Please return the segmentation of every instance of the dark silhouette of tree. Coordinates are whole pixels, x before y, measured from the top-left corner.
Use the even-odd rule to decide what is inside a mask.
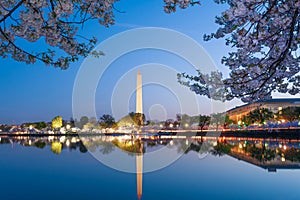
[[[41,122],[35,122],[29,123],[25,123],[20,126],[25,127],[29,127],[31,125],[35,128],[39,130],[40,130],[47,127],[47,123],[43,121]]]
[[[213,150],[210,152],[214,155],[223,156],[225,154],[229,154],[231,151],[232,146],[231,145],[226,143],[218,142],[216,146],[214,146]]]
[[[173,129],[174,127],[174,122],[176,122],[172,119],[167,119],[164,123],[164,127],[167,129]]]
[[[101,144],[99,148],[99,151],[103,154],[108,154],[114,151],[115,149],[115,145],[110,142],[105,142],[101,143]]]
[[[75,121],[75,125],[79,128],[83,128],[83,126],[89,122],[89,118],[86,116],[82,116],[84,117],[81,117],[79,122],[76,123]]]
[[[71,116],[70,121],[70,126],[73,127],[75,126],[75,121]]]
[[[198,153],[201,149],[202,145],[202,142],[197,142],[196,144],[192,142],[188,147],[184,146],[183,145],[182,150],[185,150],[185,154],[187,154],[191,151],[194,151]]]
[[[133,121],[135,125],[139,126],[143,126],[145,121],[145,115],[141,113],[138,113],[130,112],[129,115]]]
[[[277,114],[279,118],[284,119],[290,122],[292,122],[298,120],[299,120],[300,112],[300,108],[298,107],[285,107],[287,108],[283,108],[281,111],[280,110]]]
[[[79,147],[79,151],[82,153],[86,153],[88,151],[86,147],[84,145],[82,141],[81,141],[78,143]]]
[[[231,119],[230,119],[228,115],[225,115],[224,122],[224,128],[227,128],[229,125],[237,123],[233,120]]]
[[[43,149],[46,145],[46,143],[42,141],[36,141],[34,144],[34,146],[39,147],[37,148]]]
[[[285,159],[288,160],[292,161],[293,162],[300,162],[300,150],[296,148],[292,147],[293,148],[290,148],[280,153],[284,153]]]
[[[252,118],[250,118],[247,114],[245,117],[244,115],[241,119],[241,121],[242,121],[244,125],[248,126],[256,122],[256,120]]]
[[[101,116],[99,122],[100,122],[100,126],[103,128],[112,128],[116,123],[114,117],[112,117],[112,116],[108,114],[105,114]]]
[[[247,116],[251,122],[255,123],[256,122],[261,123],[259,124],[263,124],[266,121],[273,118],[274,116],[273,112],[266,108],[258,108],[250,112]]]
[[[176,114],[176,123],[177,121],[176,125],[181,126],[182,124],[182,115],[180,114]]]
[[[276,155],[276,150],[272,149],[267,149],[263,143],[262,148],[256,147],[255,145],[251,145],[248,149],[249,153],[250,151],[251,157],[252,157],[260,161],[261,162],[270,161],[274,159]]]
[[[198,124],[200,128],[201,131],[201,133],[204,127],[209,125],[210,123],[211,117],[209,116],[203,115],[199,115],[199,124]]]
[[[216,125],[216,130],[218,131],[220,125],[224,125],[225,117],[226,116],[222,113],[214,113],[216,114],[212,114],[211,117],[211,122]]]

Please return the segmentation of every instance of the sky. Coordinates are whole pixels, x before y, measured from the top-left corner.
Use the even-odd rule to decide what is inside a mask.
[[[143,87],[143,105],[146,118],[162,120],[169,118],[175,118],[176,113],[184,113],[195,115],[200,113],[207,114],[214,112],[222,112],[235,106],[242,104],[239,100],[223,103],[215,103],[205,97],[199,97],[177,83],[176,73],[183,72],[196,73],[191,65],[183,59],[171,53],[152,49],[142,49],[121,55],[110,64],[101,77],[95,90],[91,91],[94,97],[94,106],[87,102],[80,108],[94,107],[97,118],[103,114],[112,114],[117,120],[128,113],[135,110],[135,94],[134,90],[136,73],[140,69],[144,81],[148,82]],[[52,67],[47,67],[41,62],[29,65],[15,61],[9,58],[5,59],[0,58],[0,87],[1,91],[0,102],[0,123],[15,124],[37,121],[50,121],[53,117],[60,115],[67,120],[73,116],[72,103],[72,97],[76,81],[81,68],[85,66],[87,62],[82,59],[72,65],[66,70],[62,70]],[[214,22],[217,15],[224,11],[227,5],[219,5],[211,1],[203,2],[201,6],[196,6],[170,14],[163,13],[163,0],[144,1],[134,0],[122,0],[114,5],[120,12],[115,12],[115,25],[108,28],[102,26],[95,22],[87,22],[80,32],[87,37],[97,36],[98,40],[98,45],[116,34],[137,28],[150,27],[159,27],[174,30],[186,35],[199,43],[211,58],[218,70],[225,74],[229,71],[220,62],[221,58],[226,55],[230,49],[225,46],[224,40],[203,41],[203,35],[216,31],[218,27]],[[32,44],[26,44],[25,48],[37,48]],[[117,45],[129,45],[130,40]],[[100,60],[96,67],[103,67]],[[89,84],[89,78],[87,77],[85,84]],[[42,41],[39,48],[43,47]],[[116,50],[119,46],[113,46]],[[163,83],[166,79],[169,83]],[[183,91],[180,95],[177,91]],[[190,94],[185,93],[184,90]]]

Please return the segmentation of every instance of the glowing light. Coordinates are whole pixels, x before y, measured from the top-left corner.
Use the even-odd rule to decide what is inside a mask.
[[[68,131],[71,127],[71,125],[69,124],[68,125],[67,123],[66,128]]]
[[[65,143],[64,142],[66,138],[65,136],[61,136],[63,137],[59,137],[61,138],[59,139],[61,143]]]
[[[48,141],[50,141],[54,139],[54,136],[48,136]]]
[[[187,123],[186,122],[185,127],[188,127],[190,125]],[[300,123],[300,122],[299,121],[299,123]]]
[[[30,125],[29,128],[29,130],[32,130],[33,129],[33,125]]]
[[[284,144],[283,149],[286,150],[287,148],[286,144],[285,146]]]
[[[66,146],[69,146],[70,145],[70,141],[68,139],[66,142]]]
[[[239,147],[240,148],[241,148],[242,150],[243,146],[240,142]]]
[[[282,162],[285,162],[286,160],[283,156],[281,159]]]
[[[172,127],[175,125],[171,124],[169,126],[170,128],[174,128]]]
[[[32,145],[32,141],[30,139],[29,141],[29,145],[31,146]]]
[[[282,148],[282,144],[279,144],[279,148]]]
[[[287,120],[283,119],[281,121],[282,123],[286,123],[284,122]]]
[[[238,123],[238,125],[241,125],[242,122],[239,120]]]
[[[72,136],[71,143],[76,143],[76,139],[77,138],[73,137]]]
[[[65,128],[60,128],[60,133],[65,134],[66,132]]]

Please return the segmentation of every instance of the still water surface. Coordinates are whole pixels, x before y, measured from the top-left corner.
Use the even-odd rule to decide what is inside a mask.
[[[300,144],[298,140],[289,140],[249,138],[207,138],[203,137],[185,138],[127,138],[107,136],[78,138],[72,137],[63,138],[59,137],[50,138],[18,137],[1,137],[0,154],[0,164],[1,180],[0,185],[1,199],[128,199],[138,199],[139,193],[142,199],[202,199],[206,200],[215,199],[272,199],[277,200],[300,199]],[[142,185],[138,180],[136,173],[128,173],[116,170],[97,160],[89,151],[96,152],[107,156],[114,155],[114,151],[122,151],[130,160],[137,155],[145,155],[149,152],[153,152],[165,147],[173,148],[181,157],[171,164],[159,170],[142,174]],[[138,188],[139,183],[142,188]]]

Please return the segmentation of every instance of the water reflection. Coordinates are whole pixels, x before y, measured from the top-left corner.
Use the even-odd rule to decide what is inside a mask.
[[[79,137],[77,137],[71,136],[73,137],[57,136],[42,137],[20,136],[12,137],[6,136],[1,136],[0,139],[0,144],[11,144],[12,150],[16,144],[18,144],[24,147],[36,147],[40,149],[47,149],[44,147],[50,146],[51,151],[56,154],[61,154],[62,150],[65,149],[74,150],[78,150],[83,153],[85,153],[88,151],[86,148],[83,144]]]
[[[106,155],[112,154],[116,151],[121,151],[130,157],[134,157],[135,161],[137,190],[137,195],[140,200],[142,194],[143,168],[143,157],[146,153],[150,153],[166,147],[175,149],[178,154],[183,154],[196,153],[200,155],[207,154],[215,156],[222,156],[226,155],[259,167],[265,169],[270,172],[275,172],[279,169],[300,169],[300,140],[291,138],[287,139],[262,138],[240,137],[211,137],[195,136],[191,137],[177,136],[139,136],[141,135],[107,136],[104,135],[100,136],[89,136],[85,137],[69,136],[30,137],[26,136],[10,137],[6,136],[0,137],[0,144],[10,144],[13,149],[16,144],[26,147],[35,147],[40,149],[49,150],[58,155],[63,153],[63,151],[68,149],[86,153],[88,150]]]
[[[36,137],[23,136],[13,137],[4,136],[0,137],[0,144],[11,144],[12,148],[17,144],[27,147],[34,147],[44,149],[48,145],[54,154],[61,154],[64,149],[75,150],[85,153],[89,150],[93,152],[97,151],[103,154],[110,154],[117,150],[122,151],[130,156],[139,156],[151,152],[156,151],[167,146],[171,148],[175,148],[178,154],[182,153],[187,154],[191,152],[196,152],[200,154],[207,153],[216,156],[220,156],[227,155],[263,168],[273,172],[277,169],[300,169],[300,140],[296,139],[279,139],[253,138],[249,137],[245,138],[231,137],[211,137],[195,136],[191,137],[163,136],[156,137],[144,136],[102,136],[92,136],[82,137],[74,136],[70,137],[62,136]]]
[[[225,139],[220,144],[219,142],[216,149],[238,159],[266,169],[270,172],[274,172],[278,169],[300,169],[300,145],[299,140],[265,139],[240,138],[236,140],[229,140]]]

